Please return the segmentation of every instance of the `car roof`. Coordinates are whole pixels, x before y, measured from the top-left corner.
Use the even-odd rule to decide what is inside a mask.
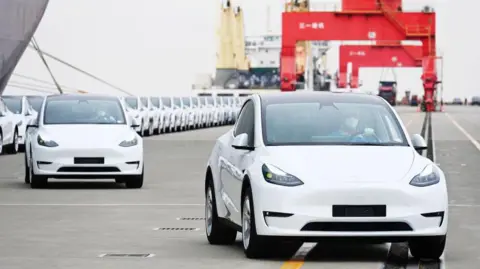
[[[292,103],[315,102],[341,102],[373,104],[381,104],[385,105],[385,101],[381,98],[375,95],[371,95],[362,93],[353,93],[331,92],[320,92],[309,91],[305,92],[289,92],[273,93],[259,94],[262,104],[271,104]]]

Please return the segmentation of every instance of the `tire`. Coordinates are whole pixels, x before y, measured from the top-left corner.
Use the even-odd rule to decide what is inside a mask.
[[[250,187],[248,187],[245,192],[242,198],[242,237],[244,252],[247,258],[253,259],[269,257],[272,253],[272,249],[275,245],[272,239],[267,237],[261,236],[256,233],[256,225],[252,191]],[[246,230],[249,229],[249,232]]]
[[[29,168],[28,164],[27,155],[25,152],[24,156],[24,160],[25,174],[24,178],[25,184],[30,184],[30,175]]]
[[[3,142],[3,134],[0,129],[0,155],[4,154],[3,153],[3,147],[4,149]]]
[[[35,175],[34,172],[33,167],[29,164],[28,169],[29,167],[30,175],[30,185],[32,189],[34,189],[45,188],[48,184],[48,178],[43,176]]]
[[[215,245],[229,245],[234,244],[236,239],[237,231],[221,222],[218,216],[215,193],[213,184],[212,180],[209,180],[208,185],[205,191],[205,229],[207,238],[210,244]]]
[[[430,259],[437,260],[440,258],[444,251],[446,243],[446,235],[441,236],[421,237],[409,240],[409,245],[410,251],[413,256],[418,259]]]
[[[19,130],[15,129],[13,139],[13,143],[7,147],[7,153],[11,154],[15,154],[18,153],[19,149],[18,138],[18,131]]]
[[[142,172],[140,175],[136,175],[128,177],[125,181],[126,187],[130,189],[137,189],[142,188],[144,180],[144,168],[142,168]]]

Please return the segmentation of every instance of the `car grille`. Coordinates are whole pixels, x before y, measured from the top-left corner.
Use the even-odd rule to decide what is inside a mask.
[[[110,167],[104,166],[100,167],[82,166],[65,166],[58,169],[57,172],[75,172],[94,173],[99,173],[116,172],[120,172],[120,169],[116,167]]]
[[[410,225],[404,222],[313,222],[305,225],[300,231],[314,231],[337,232],[378,232],[401,231],[413,231]]]

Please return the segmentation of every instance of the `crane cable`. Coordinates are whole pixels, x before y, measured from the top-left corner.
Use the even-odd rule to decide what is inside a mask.
[[[13,73],[12,76],[15,76],[21,78],[39,83],[38,85],[30,84],[33,86],[46,87],[42,85],[39,84],[46,84],[52,86],[52,85],[55,86],[55,84],[44,80],[33,77],[18,73]],[[68,89],[72,91],[82,92],[83,90],[68,86],[59,84],[65,91]],[[24,83],[22,82],[17,82],[20,83]]]
[[[130,96],[134,95],[123,89],[104,80],[92,74],[73,65],[51,54],[44,51],[43,50],[42,54],[54,60],[71,68],[85,75],[111,87],[121,92]],[[29,48],[31,48],[36,49],[30,45],[29,44]]]
[[[40,48],[37,41],[35,40],[37,39],[33,36],[31,41],[31,45],[32,45],[39,55],[41,59],[49,73],[58,91],[62,94],[64,93],[61,86],[60,85],[53,74],[43,54],[44,54]]]

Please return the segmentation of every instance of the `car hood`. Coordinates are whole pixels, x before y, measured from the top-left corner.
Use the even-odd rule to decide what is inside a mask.
[[[403,179],[410,170],[414,162],[416,154],[414,150],[410,147],[378,146],[280,146],[276,147],[267,147],[267,154],[262,160],[300,178],[302,181],[307,182],[311,180],[317,181],[356,182],[389,182]]]
[[[45,140],[52,140],[56,142],[60,145],[69,145],[80,148],[89,147],[103,147],[108,148],[118,146],[123,140],[130,140],[137,136],[134,130],[125,125],[115,125],[112,124],[108,125],[60,125],[42,126],[39,135]]]

